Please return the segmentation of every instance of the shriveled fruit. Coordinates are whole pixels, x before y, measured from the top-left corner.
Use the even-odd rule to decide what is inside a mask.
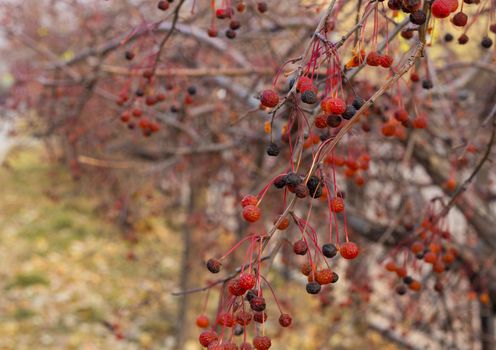
[[[255,222],[259,219],[261,215],[261,211],[257,206],[253,205],[249,205],[245,207],[244,207],[242,212],[243,218],[247,221],[251,223]]]
[[[271,90],[268,89],[263,91],[260,98],[261,104],[266,107],[272,108],[278,105],[279,101],[279,97],[277,93],[275,91]]]

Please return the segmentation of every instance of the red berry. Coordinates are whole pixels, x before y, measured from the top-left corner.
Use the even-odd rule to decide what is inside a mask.
[[[387,137],[392,136],[395,134],[396,128],[395,124],[391,122],[385,122],[381,128],[381,130],[382,134]]]
[[[303,240],[299,240],[293,244],[293,250],[295,254],[300,255],[304,255],[307,253],[308,247],[307,243]]]
[[[401,122],[407,121],[408,119],[408,113],[404,108],[400,108],[394,112],[394,118],[397,120]]]
[[[269,337],[265,336],[256,336],[253,340],[253,344],[256,350],[268,350],[271,346],[271,340]]]
[[[457,10],[458,6],[458,0],[446,0],[446,4],[447,3],[449,7],[451,12],[453,12]]]
[[[379,63],[383,68],[388,68],[392,65],[394,58],[388,55],[385,55],[381,56]]]
[[[302,93],[303,93],[308,90],[312,90],[313,91],[315,89],[313,83],[312,79],[306,76],[301,76],[298,80],[296,87],[299,92]]]
[[[261,215],[261,211],[257,206],[253,205],[247,205],[243,210],[242,214],[244,219],[249,222],[251,223],[255,222],[259,219]]]
[[[369,66],[379,66],[381,63],[382,56],[377,52],[373,51],[367,55],[366,62]]]
[[[205,331],[201,333],[199,337],[199,341],[202,346],[207,347],[212,343],[218,341],[218,337],[216,333],[213,331]]]
[[[357,257],[359,253],[358,247],[355,243],[351,242],[347,242],[343,244],[342,244],[339,250],[340,253],[343,258],[348,259],[353,259]]]
[[[258,201],[257,197],[253,195],[246,195],[241,201],[242,208],[243,207],[245,207],[249,205],[257,205]]]
[[[166,11],[169,7],[169,3],[167,1],[163,0],[162,0],[158,2],[157,7],[159,9],[163,11]]]
[[[340,98],[337,98],[329,97],[324,99],[321,103],[321,107],[323,111],[336,115],[340,115],[344,113],[346,110],[346,105],[345,101]]]
[[[279,320],[279,324],[283,327],[288,327],[290,326],[292,322],[292,318],[289,314],[285,313],[284,313],[280,315]]]
[[[244,289],[240,283],[239,279],[234,279],[229,282],[228,287],[229,293],[230,293],[234,296],[239,296],[243,295],[246,291],[246,289]]]
[[[459,12],[453,16],[452,21],[452,22],[455,26],[462,27],[466,25],[468,20],[468,16],[464,13],[463,12]]]
[[[333,278],[333,272],[328,268],[315,272],[315,279],[320,285],[324,285],[329,284],[332,282]]]
[[[331,204],[331,210],[334,212],[339,213],[343,211],[344,209],[344,201],[343,199],[339,197],[336,197],[332,199]]]
[[[217,324],[221,325],[222,326],[231,328],[232,327],[235,325],[235,321],[233,315],[230,313],[223,313],[219,315],[217,319]]]
[[[236,322],[241,325],[244,326],[248,325],[251,321],[252,319],[252,317],[251,313],[246,311],[240,310],[236,315]]]
[[[414,128],[423,129],[427,127],[427,119],[423,116],[417,116],[412,122],[412,126],[413,124]]]
[[[437,18],[445,18],[449,16],[451,12],[451,7],[447,0],[435,0],[433,1],[431,11],[433,16]]]
[[[239,282],[240,286],[246,291],[253,288],[254,287],[256,283],[256,279],[255,278],[252,274],[247,274],[245,273],[240,275]]]
[[[264,323],[267,319],[268,317],[266,313],[264,312],[255,312],[253,316],[253,320],[258,323]]]
[[[207,33],[209,37],[217,37],[218,35],[218,31],[217,29],[212,27],[208,29]]]
[[[272,108],[278,105],[279,101],[279,97],[277,93],[272,90],[267,89],[269,90],[264,90],[261,95],[261,104],[266,107]]]
[[[251,344],[246,342],[244,342],[240,345],[239,350],[252,350],[253,348]]]
[[[203,315],[199,315],[196,320],[196,325],[200,328],[207,328],[209,325],[209,320],[207,316]]]

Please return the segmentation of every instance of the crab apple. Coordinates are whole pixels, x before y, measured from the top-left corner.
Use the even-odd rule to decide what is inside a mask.
[[[218,336],[216,332],[212,331],[205,331],[200,334],[199,339],[200,344],[204,347],[208,347],[211,343],[219,341],[218,340]]]
[[[268,350],[271,346],[272,345],[271,340],[268,336],[256,336],[253,340],[253,344],[256,350]]]
[[[272,142],[267,146],[266,151],[269,156],[277,157],[279,155],[280,151],[280,150],[279,146],[275,143]]]
[[[240,310],[236,315],[236,322],[241,325],[244,326],[248,325],[251,321],[252,319],[252,315],[251,313],[246,311]]]
[[[229,282],[228,287],[229,293],[233,295],[234,296],[242,296],[245,292],[246,291],[241,284],[239,279],[234,279]]]
[[[409,17],[410,18],[410,22],[414,23],[412,24],[420,25],[424,24],[426,20],[426,16],[425,12],[421,10],[417,10],[417,11],[412,12]]]
[[[359,253],[359,251],[358,247],[355,243],[351,242],[346,242],[340,246],[339,251],[342,257],[346,259],[353,259],[357,257]]]
[[[492,38],[491,40],[488,36],[484,37],[481,41],[481,46],[486,49],[490,48],[493,44]]]
[[[209,321],[208,317],[204,315],[199,315],[196,320],[196,325],[200,328],[206,328],[208,327],[210,322]]]
[[[338,97],[326,97],[321,103],[321,107],[323,111],[336,115],[340,115],[344,113],[346,110],[346,104],[344,100]]]
[[[279,324],[283,327],[289,327],[292,323],[292,318],[289,314],[285,313],[282,313],[279,318]]]
[[[247,342],[244,342],[240,345],[239,350],[252,350],[253,348],[251,344]]]
[[[315,88],[313,84],[313,80],[306,76],[301,76],[298,80],[296,86],[297,91],[298,91],[303,94],[304,93],[309,90],[311,90],[315,92]]]
[[[264,298],[263,297],[255,296],[249,301],[250,305],[250,308],[254,311],[260,312],[265,310],[266,306],[266,303]]]
[[[339,197],[336,197],[332,199],[331,204],[331,211],[337,213],[343,212],[345,206],[344,201],[343,199]]]
[[[316,272],[315,275],[315,280],[321,285],[331,284],[333,276],[331,269],[327,268]]]
[[[386,270],[391,272],[395,272],[397,268],[396,264],[392,261],[389,261],[385,266],[385,268]]]
[[[424,244],[420,242],[414,242],[411,247],[411,251],[415,254],[421,253],[424,249]]]
[[[382,56],[377,52],[375,51],[371,51],[367,56],[366,60],[366,64],[370,66],[378,66],[380,65]]]
[[[219,314],[219,315],[217,319],[217,324],[222,326],[230,328],[234,326],[236,322],[232,314],[227,312]]]
[[[435,0],[432,4],[431,11],[432,15],[437,18],[445,18],[449,16],[451,12],[451,8],[450,5],[447,0]]]
[[[167,1],[163,0],[162,0],[158,2],[157,7],[159,9],[163,11],[166,11],[169,7],[169,3]]]
[[[277,229],[282,230],[286,230],[288,228],[289,224],[289,219],[286,217],[284,217],[277,226]],[[274,220],[274,223],[275,225],[280,218],[280,216]]]
[[[327,126],[332,127],[330,128],[335,128],[339,127],[342,121],[342,120],[341,116],[331,114],[326,118],[326,122]]]
[[[384,136],[389,137],[394,135],[396,130],[396,128],[395,124],[390,121],[385,123],[384,123],[381,128],[381,131]]]
[[[217,37],[218,35],[218,30],[216,28],[212,27],[207,30],[207,33],[210,38],[211,37]]]
[[[406,294],[407,290],[405,286],[403,285],[398,285],[395,289],[396,293],[400,295],[402,295]]]
[[[394,112],[394,118],[399,121],[402,122],[407,121],[409,116],[408,117],[408,113],[404,108],[400,108]]]
[[[301,98],[302,102],[306,103],[307,104],[315,104],[317,101],[317,96],[315,92],[311,90],[306,90],[306,91],[302,93]]]
[[[256,196],[248,194],[249,195],[244,196],[241,201],[241,205],[243,208],[249,205],[253,205],[256,206],[258,202],[258,198]]]
[[[421,283],[419,281],[415,280],[413,280],[408,286],[408,288],[414,291],[420,291],[421,287]]]
[[[452,21],[452,22],[455,26],[462,27],[466,25],[468,20],[468,16],[464,13],[463,12],[459,12],[453,16]]]
[[[309,276],[312,271],[312,267],[309,263],[305,263],[300,266],[300,271],[303,275],[308,276]]]
[[[398,267],[395,271],[398,277],[403,278],[407,276],[407,271],[405,267]]]
[[[242,288],[246,291],[251,289],[255,286],[256,282],[256,281],[255,277],[251,274],[247,273],[244,273],[240,275],[239,279],[239,283]]]
[[[427,252],[424,256],[424,260],[426,263],[433,264],[437,261],[437,257],[435,253],[431,252]]]
[[[266,313],[264,312],[255,312],[253,316],[253,320],[258,323],[264,323],[267,319],[268,317]]]
[[[314,124],[317,128],[322,129],[327,128],[328,126],[327,121],[327,117],[323,115],[320,115],[315,118]]]
[[[257,8],[260,13],[264,13],[268,11],[268,6],[266,2],[258,2],[257,4]]]
[[[207,262],[207,269],[212,273],[218,273],[221,269],[222,265],[220,261],[216,259],[209,259]]]
[[[243,208],[243,213],[242,211],[243,218],[247,221],[251,223],[255,222],[259,219],[261,215],[261,211],[257,206],[253,205],[247,205],[247,206]]]
[[[278,94],[274,91],[269,89],[263,91],[260,97],[261,103],[264,107],[272,108],[277,106],[279,102],[279,98]]]
[[[306,242],[303,240],[297,240],[293,245],[293,250],[295,254],[300,255],[304,255],[306,254],[308,250],[308,246]]]
[[[386,54],[386,55],[381,56],[379,62],[380,66],[384,68],[390,68],[392,65],[394,60],[392,56]]]
[[[458,8],[458,0],[446,0],[446,2],[448,5],[450,9],[450,12],[453,12],[457,10]]]
[[[433,271],[437,273],[443,273],[445,270],[445,265],[442,261],[438,260],[433,264]]]

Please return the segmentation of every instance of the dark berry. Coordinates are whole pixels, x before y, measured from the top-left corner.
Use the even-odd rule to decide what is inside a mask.
[[[302,103],[303,102],[309,104],[315,104],[317,101],[317,96],[314,91],[310,90],[306,90],[301,96]]]
[[[356,109],[353,105],[348,105],[346,108],[345,112],[342,115],[342,116],[345,120],[349,120],[355,115],[357,110]]]
[[[412,277],[410,276],[406,276],[403,278],[403,282],[408,285],[412,283],[414,281]]]
[[[195,95],[197,91],[196,87],[194,86],[189,86],[187,89],[188,94],[191,95]]]
[[[396,287],[396,293],[400,295],[402,295],[406,294],[407,290],[405,286],[404,285],[400,285]]]
[[[317,294],[319,293],[321,289],[321,285],[319,283],[315,282],[310,282],[306,284],[306,289],[307,293],[312,294]]]
[[[280,151],[280,149],[278,145],[274,143],[270,143],[267,147],[266,151],[269,156],[274,156],[274,157],[279,155]]]
[[[486,49],[491,47],[493,43],[492,39],[491,39],[488,37],[484,37],[481,41],[481,46]]]
[[[410,22],[414,23],[412,24],[420,25],[424,24],[426,20],[426,15],[424,11],[420,10],[417,11],[413,12],[412,12],[409,17],[410,18]]]
[[[401,0],[389,0],[388,3],[388,7],[392,10],[400,10],[401,8]]]
[[[135,93],[136,95],[136,96],[140,97],[144,96],[144,90],[140,88],[138,88]]]
[[[356,110],[358,110],[364,105],[366,101],[363,99],[359,97],[357,97],[353,100],[352,104],[353,108],[354,106]]]
[[[246,300],[249,302],[254,298],[258,296],[258,291],[256,290],[249,290],[246,294]]]
[[[306,198],[309,194],[309,190],[305,184],[301,183],[294,187],[294,192],[298,198]]]
[[[276,177],[273,183],[273,184],[276,188],[280,189],[286,186],[287,182],[286,181],[286,175],[278,175],[280,176]]]
[[[133,60],[133,59],[135,55],[134,53],[130,51],[126,51],[125,54],[125,59],[128,60]]]
[[[214,273],[218,273],[221,269],[222,264],[221,263],[219,260],[215,259],[209,259],[207,262],[207,268],[210,272]]]
[[[292,322],[292,318],[289,314],[283,313],[282,313],[279,318],[279,324],[283,327],[288,327],[290,326]]]
[[[338,249],[337,251],[337,247],[333,244],[331,243],[327,243],[322,246],[322,252],[324,256],[328,258],[332,258],[337,255]]]
[[[446,42],[450,42],[453,41],[454,38],[452,34],[450,33],[446,33],[444,37],[444,39]]]
[[[263,297],[255,296],[250,301],[250,306],[253,311],[261,312],[265,310],[266,306],[266,303],[264,298]]]
[[[230,29],[235,30],[239,29],[241,25],[239,21],[237,20],[231,20],[229,24]]]
[[[336,283],[339,279],[339,275],[333,271],[331,283]]]
[[[433,84],[431,80],[430,79],[426,79],[422,81],[422,86],[423,88],[429,90],[427,89],[431,89],[433,88]]]
[[[329,115],[326,121],[328,126],[334,128],[339,127],[339,126],[341,123],[342,119],[340,116],[336,115]]]
[[[464,34],[463,34],[458,38],[458,42],[461,46],[462,45],[466,44],[469,40],[469,39],[468,35]]]
[[[268,6],[266,2],[258,2],[257,4],[257,8],[260,13],[264,13],[267,12],[268,8]]]
[[[302,182],[302,181],[301,177],[297,174],[293,172],[289,172],[286,176],[286,184],[290,186],[296,186]]]
[[[227,30],[226,30],[225,34],[228,39],[234,39],[236,36],[236,32],[234,30],[230,29],[229,29]]]

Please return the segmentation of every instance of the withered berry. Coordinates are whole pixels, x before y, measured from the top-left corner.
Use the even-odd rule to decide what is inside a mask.
[[[317,101],[317,96],[314,91],[310,90],[306,90],[306,91],[302,93],[301,98],[302,102],[309,104],[315,104]]]
[[[278,145],[272,142],[267,146],[267,150],[266,151],[269,156],[273,156],[275,157],[279,155],[280,151],[280,149]]]
[[[218,273],[221,269],[222,265],[220,261],[216,259],[209,259],[207,262],[207,269],[212,273]]]

